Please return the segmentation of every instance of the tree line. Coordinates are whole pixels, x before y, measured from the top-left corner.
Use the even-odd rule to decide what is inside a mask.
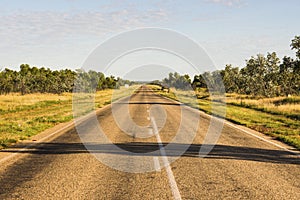
[[[211,72],[207,72],[194,76],[193,80],[187,75],[181,75],[177,73],[170,73],[168,77],[158,82],[166,87],[174,87],[180,89],[188,89],[192,87],[195,90],[202,88],[206,88],[219,91],[223,89],[225,92],[270,97],[277,96],[300,95],[300,36],[295,36],[291,43],[291,49],[296,51],[296,59],[286,56],[281,61],[275,52],[269,53],[265,56],[261,54],[252,57],[246,61],[246,66],[242,68],[226,65],[225,69]],[[75,91],[84,92],[94,92],[95,90],[114,89],[126,84],[131,85],[133,82],[110,76],[106,76],[101,72],[97,72],[91,70],[87,72],[80,69],[73,71],[69,69],[58,70],[54,70],[43,68],[31,67],[27,64],[22,64],[19,71],[11,70],[7,68],[0,72],[0,94],[8,94],[12,92],[19,92],[24,95],[24,94],[40,92],[41,93],[50,93],[59,94],[65,92],[73,92],[75,87]]]
[[[59,94],[65,92],[73,92],[74,87],[75,83],[77,89],[81,87],[81,92],[83,87],[85,91],[91,92],[91,91],[107,89],[113,89],[118,88],[122,85],[127,84],[132,84],[132,82],[127,80],[123,80],[119,78],[115,78],[114,76],[109,76],[105,77],[103,73],[90,70],[91,71],[86,72],[80,69],[73,71],[69,69],[57,70],[52,70],[48,68],[43,68],[31,67],[27,64],[22,64],[19,71],[13,70],[6,68],[0,72],[0,94],[8,94],[14,92],[21,93],[22,95],[32,93],[50,93]]]
[[[265,56],[261,54],[252,57],[246,61],[246,66],[240,69],[239,67],[234,67],[231,65],[226,65],[225,69],[211,72],[207,72],[194,76],[193,82],[188,75],[180,75],[177,73],[170,73],[168,78],[162,79],[162,84],[166,84],[170,87],[174,87],[178,89],[186,89],[190,84],[193,89],[196,90],[200,88],[206,88],[219,90],[223,89],[213,87],[220,87],[223,81],[225,92],[230,93],[234,93],[268,97],[295,95],[300,95],[300,36],[295,36],[290,45],[291,49],[296,51],[296,59],[286,56],[281,61],[275,52],[269,53]]]

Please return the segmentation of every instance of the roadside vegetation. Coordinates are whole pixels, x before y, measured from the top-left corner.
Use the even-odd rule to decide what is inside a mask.
[[[21,64],[19,71],[13,70],[6,68],[0,71],[0,94],[21,93],[22,95],[34,93],[45,93],[60,94],[66,92],[73,92],[75,86],[76,86],[75,90],[85,90],[85,92],[91,92],[108,89],[115,89],[126,84],[133,84],[133,82],[114,77],[115,76],[105,76],[102,72],[98,72],[91,70],[87,72],[81,69],[73,71],[69,69],[57,70],[52,70],[48,68],[41,67],[41,68],[36,67],[32,67],[27,64]]]
[[[250,57],[246,62],[245,66],[241,68],[228,65],[224,69],[195,75],[193,79],[186,75],[181,75],[175,72],[161,81],[157,80],[152,82],[152,88],[162,95],[175,99],[213,115],[212,106],[219,108],[226,103],[226,119],[236,123],[241,124],[266,134],[300,149],[300,44],[300,36],[296,36],[291,42],[291,49],[296,51],[296,59],[286,56],[279,60],[275,52]],[[0,148],[20,140],[24,140],[38,133],[59,123],[70,121],[73,117],[72,108],[72,92],[77,94],[75,100],[83,106],[75,116],[80,116],[111,102],[112,98],[116,100],[131,93],[137,86],[133,82],[110,76],[106,76],[101,72],[77,70],[73,71],[68,69],[62,70],[52,70],[43,68],[31,67],[26,64],[22,64],[19,71],[11,70],[7,68],[0,72]],[[226,93],[226,98],[216,98],[209,95],[220,92]],[[95,104],[88,104],[88,102],[94,102],[95,98]],[[130,86],[129,90],[123,86]],[[112,97],[112,91],[116,92]]]
[[[0,149],[18,141],[27,139],[39,133],[60,123],[71,121],[73,119],[72,100],[73,94],[71,93],[52,94],[46,93],[39,93],[23,95],[19,93],[12,93],[8,95],[0,95]],[[131,94],[139,85],[134,85],[128,88],[122,87],[114,90],[112,89],[100,90],[93,94],[84,94],[84,101],[90,101],[94,107],[88,110],[84,109],[85,112],[79,114],[78,116],[85,114],[87,111],[91,111],[95,109],[100,108],[118,99]]]
[[[18,141],[27,139],[31,136],[35,135],[44,130],[60,123],[69,121],[73,118],[72,107],[72,93],[77,93],[76,97],[81,96],[77,103],[81,103],[82,107],[81,112],[75,113],[75,116],[80,116],[104,105],[111,103],[112,99],[115,100],[123,96],[128,94],[132,87],[128,89],[123,86],[134,85],[134,82],[117,78],[113,76],[106,76],[100,72],[96,72],[91,70],[87,72],[80,69],[73,71],[69,69],[57,70],[53,70],[44,68],[32,67],[27,64],[22,64],[18,71],[6,68],[0,72],[0,148],[4,147],[10,144]]]
[[[295,36],[290,45],[291,49],[296,51],[296,59],[286,56],[281,61],[277,56],[275,52],[269,53],[265,56],[261,54],[249,58],[243,68],[235,67],[228,65],[224,69],[211,72],[206,72],[194,76],[193,80],[187,75],[181,75],[177,73],[170,73],[166,78],[161,81],[152,81],[152,88],[157,92],[164,96],[181,101],[186,104],[212,114],[212,103],[217,108],[226,103],[226,119],[264,133],[293,146],[300,150],[300,36]],[[218,99],[218,93],[226,94],[226,98],[222,98]],[[165,88],[171,88],[166,91]]]
[[[291,145],[300,150],[300,96],[292,97],[262,98],[256,99],[251,96],[232,94],[226,94],[226,113],[225,118],[230,121],[240,125],[242,125],[263,133],[288,144]],[[179,100],[185,104],[203,111],[209,114],[212,114],[212,102],[208,93],[203,91],[201,92],[187,91],[171,88],[169,93],[161,90],[158,86],[152,86],[150,87],[157,93],[161,95],[175,100]],[[213,102],[215,107],[221,102]],[[182,98],[183,95],[186,98]]]
[[[291,49],[296,50],[296,59],[286,56],[285,55],[281,61],[277,56],[276,52],[267,53],[267,55],[259,54],[255,56],[251,56],[246,62],[245,66],[241,68],[232,66],[231,64],[226,65],[225,69],[213,71],[195,75],[192,80],[187,74],[183,75],[178,74],[177,72],[168,74],[170,75],[161,81],[158,80],[151,83],[156,84],[166,87],[173,87],[177,89],[190,89],[191,87],[196,91],[202,88],[209,89],[210,92],[218,91],[229,93],[235,93],[241,95],[249,95],[255,98],[272,97],[300,96],[300,36],[296,36],[291,43]]]

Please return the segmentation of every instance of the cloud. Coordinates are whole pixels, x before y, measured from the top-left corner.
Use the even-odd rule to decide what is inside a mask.
[[[243,0],[204,0],[207,2],[218,4],[224,5],[229,7],[236,6],[241,6],[243,4]]]
[[[104,39],[114,34],[124,31],[136,28],[152,26],[159,26],[169,20],[170,14],[162,8],[149,8],[141,10],[140,8],[133,6],[129,6],[117,7],[113,5],[97,10],[83,10],[49,11],[9,10],[10,11],[0,13],[0,34],[1,42],[0,49],[1,53],[0,58],[0,68],[5,65],[15,69],[21,63],[27,63],[38,66],[64,67],[69,66],[79,66],[89,53],[97,45]]]
[[[113,11],[82,11],[68,12],[48,11],[38,12],[20,11],[0,16],[0,36],[4,42],[2,42],[2,46],[6,44],[7,46],[16,45],[37,45],[41,43],[56,43],[61,40],[65,40],[74,37],[98,37],[110,33],[122,31],[138,27],[148,26],[168,20],[168,13],[161,9],[155,9],[144,11],[142,11],[131,7]]]

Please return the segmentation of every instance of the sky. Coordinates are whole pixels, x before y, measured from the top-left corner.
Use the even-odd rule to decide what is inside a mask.
[[[115,35],[123,32],[146,27],[155,27],[164,28],[176,31],[185,35],[197,42],[206,52],[218,69],[224,68],[226,64],[241,67],[245,66],[245,60],[259,53],[264,53],[276,51],[280,58],[286,55],[294,57],[294,53],[290,48],[291,39],[296,35],[300,35],[299,13],[300,7],[300,1],[296,0],[186,0],[179,1],[171,0],[155,0],[151,1],[133,0],[114,0],[110,1],[88,0],[0,0],[0,69],[8,68],[18,69],[21,63],[26,63],[32,66],[47,67],[54,69],[61,69],[68,68],[75,69],[80,68],[93,50],[103,42]],[[122,63],[130,63],[124,59]],[[112,72],[117,73],[117,69]]]

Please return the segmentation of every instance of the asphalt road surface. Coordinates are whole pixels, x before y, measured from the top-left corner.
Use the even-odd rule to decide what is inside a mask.
[[[211,119],[206,115],[155,94],[144,85],[135,94],[99,111],[97,115],[98,128],[93,120],[88,120],[80,124],[77,129],[72,127],[42,142],[38,141],[34,144],[23,149],[24,145],[19,145],[0,151],[0,199],[290,199],[300,199],[300,160],[298,156],[269,142],[264,136],[247,134],[243,129],[235,128],[228,124],[224,125],[221,136],[211,152],[205,158],[199,157],[199,152],[209,126]],[[99,126],[107,138],[93,136],[100,131]],[[195,131],[195,137],[191,139]]]

